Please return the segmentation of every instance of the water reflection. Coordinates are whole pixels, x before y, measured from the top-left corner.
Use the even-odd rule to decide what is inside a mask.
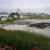
[[[38,33],[45,35],[50,36],[50,26],[47,27],[43,29],[35,27],[33,27],[35,32]]]

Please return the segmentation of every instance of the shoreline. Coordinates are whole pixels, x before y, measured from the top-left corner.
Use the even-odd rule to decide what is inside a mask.
[[[25,24],[23,25],[12,24],[8,25],[3,26],[5,27],[0,27],[7,30],[19,30],[26,31],[33,32],[45,35],[50,36],[49,34],[46,33],[48,32],[44,32],[47,30],[42,29],[38,29],[35,27],[27,27],[29,26]],[[50,22],[50,20],[46,19],[45,20],[35,19],[27,19],[23,20],[19,20],[19,22],[28,22],[26,21],[33,23],[38,23],[43,21],[44,22]]]
[[[25,31],[33,33],[34,32],[37,34],[41,34],[45,36],[50,36],[48,35],[47,35],[46,31],[44,34],[44,30],[40,29],[42,30],[38,29],[35,28],[37,27],[28,27],[28,25],[19,25],[13,24],[15,25],[11,25],[3,27],[2,28],[6,30],[18,30]],[[39,30],[40,30],[40,31],[39,32]]]

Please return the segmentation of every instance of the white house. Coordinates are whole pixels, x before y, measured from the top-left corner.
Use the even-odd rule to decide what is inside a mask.
[[[26,15],[21,15],[20,18],[28,18],[30,16]]]
[[[44,13],[43,13],[39,14],[43,17],[45,17],[49,15]]]
[[[1,21],[6,21],[8,18],[9,17],[1,17]]]
[[[30,14],[28,13],[21,13],[20,16],[21,14],[20,18],[28,18]]]
[[[14,18],[17,18],[17,15],[14,15]]]
[[[9,14],[4,12],[1,12],[0,15],[1,21],[6,21],[8,18]]]
[[[39,15],[36,13],[32,13],[32,15]]]
[[[29,15],[34,15],[33,18],[35,15],[39,15],[36,13],[21,13],[21,17],[20,15],[21,18],[27,18],[31,16]]]
[[[8,13],[2,12],[0,13],[0,17],[3,16],[9,17],[8,16],[10,15]]]

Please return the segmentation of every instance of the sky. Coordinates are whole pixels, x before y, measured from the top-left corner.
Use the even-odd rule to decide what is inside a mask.
[[[19,8],[20,12],[24,12],[37,13],[49,13],[50,15],[50,0],[0,0],[0,12],[4,12],[2,11],[9,12],[16,12]]]

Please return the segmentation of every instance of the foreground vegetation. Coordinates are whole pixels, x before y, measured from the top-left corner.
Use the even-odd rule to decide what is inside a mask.
[[[33,33],[22,31],[17,30],[19,31],[12,31],[10,30],[8,31],[0,28],[0,41],[1,41],[5,44],[13,48],[18,48],[15,50],[31,50],[31,48],[36,47],[41,48],[43,50],[50,50],[50,37],[45,37],[45,36]]]

